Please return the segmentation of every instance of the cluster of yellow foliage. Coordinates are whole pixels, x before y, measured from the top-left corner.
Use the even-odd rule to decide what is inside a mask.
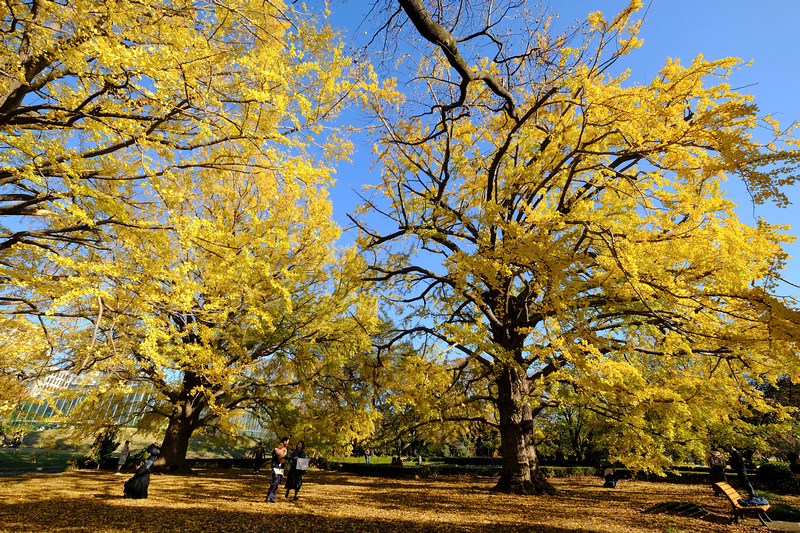
[[[328,371],[338,373],[345,359],[368,348],[375,309],[369,293],[357,291],[361,262],[353,250],[335,250],[340,231],[333,222],[326,188],[333,182],[330,162],[346,156],[350,146],[328,125],[363,82],[330,30],[292,4],[243,0],[186,3],[89,0],[65,3],[46,1],[31,3],[13,2],[0,5],[5,37],[0,47],[0,126],[0,178],[8,193],[0,197],[0,216],[16,217],[3,231],[2,289],[14,312],[41,316],[45,327],[70,327],[69,343],[55,352],[54,364],[81,374],[92,387],[73,416],[106,423],[101,412],[109,397],[143,389],[155,396],[145,405],[134,406],[131,416],[155,412],[182,427],[179,440],[185,441],[194,429],[246,405],[269,411],[289,407],[303,384]]]
[[[0,396],[0,417],[5,417],[18,407],[18,402],[27,398],[29,394],[27,386],[29,380],[40,374],[43,369],[47,368],[51,351],[56,346],[51,346],[42,334],[41,329],[24,319],[10,318],[1,318],[0,323],[0,388],[3,392]]]
[[[413,405],[418,423],[484,420],[500,429],[509,475],[535,468],[532,421],[544,408],[582,398],[580,405],[619,425],[610,452],[638,467],[659,468],[666,444],[697,455],[712,426],[755,414],[786,415],[752,385],[797,376],[797,313],[770,293],[785,258],[786,227],[741,224],[719,186],[728,176],[744,180],[757,201],[787,202],[779,187],[793,183],[800,158],[792,133],[766,117],[774,138],[761,143],[751,133],[760,122],[754,105],[725,82],[739,60],[668,61],[650,84],[636,85],[610,67],[638,46],[637,0],[611,21],[595,12],[574,36],[549,36],[547,21],[521,41],[527,49],[483,57],[480,47],[461,54],[485,30],[460,41],[428,16],[421,0],[401,0],[401,8],[438,53],[422,59],[406,87],[418,87],[423,108],[417,109],[344,56],[330,31],[292,4],[236,0],[187,3],[83,0],[66,4],[47,1],[0,5],[5,38],[0,45],[0,217],[13,217],[0,234],[0,287],[13,312],[43,317],[43,326],[70,329],[69,344],[48,353],[94,385],[80,413],[97,420],[105,398],[143,388],[156,399],[131,411],[169,418],[165,455],[179,459],[193,430],[215,421],[234,429],[229,414],[246,406],[310,435],[334,435],[342,448],[373,429],[378,400],[397,410]],[[364,209],[387,215],[392,227],[369,228],[362,219],[361,246],[376,253],[371,276],[417,322],[407,329],[460,352],[463,359],[406,346],[390,366],[368,355],[376,327],[374,298],[360,286],[365,266],[356,251],[333,248],[339,235],[326,194],[332,161],[346,156],[349,147],[328,124],[346,102],[372,90],[365,102],[384,129],[378,148],[383,177],[374,190],[384,197]],[[379,389],[372,407],[363,380],[369,376]]]
[[[468,404],[488,404],[495,415],[486,420],[500,430],[509,464],[536,467],[529,436],[532,419],[545,407],[562,405],[574,396],[615,426],[610,453],[637,468],[661,468],[670,449],[701,456],[712,425],[764,413],[785,416],[785,409],[767,402],[757,384],[800,375],[797,354],[797,314],[770,293],[787,258],[780,245],[792,240],[784,227],[740,223],[719,185],[727,178],[743,179],[757,201],[786,202],[778,187],[794,182],[800,158],[791,130],[782,130],[770,116],[760,122],[750,97],[731,90],[725,78],[742,63],[732,58],[710,61],[698,57],[688,65],[669,59],[649,85],[630,83],[627,72],[613,75],[610,66],[638,46],[637,1],[612,21],[596,12],[582,28],[584,39],[577,44],[542,32],[535,48],[502,52],[477,61],[481,68],[465,66],[470,39],[445,38],[448,31],[418,14],[423,8],[411,0],[403,4],[420,31],[441,53],[421,62],[415,74],[420,93],[428,93],[431,113],[398,113],[395,105],[376,98],[371,108],[385,127],[379,148],[384,180],[374,188],[387,206],[384,232],[370,228],[363,220],[362,246],[386,251],[387,261],[373,263],[374,279],[390,281],[410,317],[425,316],[425,322],[412,328],[461,351],[468,360],[451,375],[474,386],[440,389],[461,394],[461,400],[439,398],[440,409],[431,410],[431,420],[471,417]],[[759,125],[768,124],[773,138],[761,143],[752,132]]]

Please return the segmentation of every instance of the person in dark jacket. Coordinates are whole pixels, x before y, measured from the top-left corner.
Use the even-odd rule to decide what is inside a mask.
[[[733,470],[737,472],[740,483],[744,486],[747,491],[749,498],[753,498],[755,496],[753,488],[749,481],[747,476],[744,458],[741,452],[731,445],[726,448],[730,455],[730,464]]]
[[[788,453],[788,457],[790,470],[796,477],[800,478],[800,455],[794,452],[789,454]]]
[[[260,441],[258,445],[253,451],[254,465],[253,473],[259,473],[263,459],[265,451],[263,445]]]
[[[150,478],[150,472],[143,462],[139,462],[136,467],[137,469],[133,477],[125,481],[124,486],[124,497],[132,499],[146,499],[148,496],[148,490]]]
[[[149,469],[157,458],[161,450],[159,442],[153,442],[147,449],[146,451],[149,455],[148,459],[144,462],[147,469]]]
[[[603,488],[616,488],[617,484],[618,478],[614,469],[610,464],[603,469],[603,475],[604,483]]]
[[[286,498],[289,498],[289,494],[291,490],[295,491],[293,500],[298,500],[298,493],[302,486],[302,479],[305,469],[298,468],[298,459],[306,459],[306,454],[304,450],[304,442],[301,440],[297,442],[296,449],[292,451],[289,457],[291,464],[291,469],[288,475],[286,483]]]

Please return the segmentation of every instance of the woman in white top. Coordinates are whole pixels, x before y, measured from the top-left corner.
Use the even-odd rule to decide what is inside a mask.
[[[121,451],[120,450],[120,455],[115,475],[121,475],[121,469],[126,463],[130,452],[129,447],[130,441],[125,441],[125,443]]]

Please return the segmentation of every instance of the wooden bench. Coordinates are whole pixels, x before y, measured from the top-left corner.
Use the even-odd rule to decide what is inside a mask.
[[[762,525],[766,526],[766,522],[771,522],[771,519],[767,516],[766,511],[770,509],[770,505],[752,506],[742,506],[738,501],[743,498],[737,491],[726,482],[719,482],[714,484],[727,498],[733,507],[733,511],[737,524],[747,513],[754,514],[760,521]]]

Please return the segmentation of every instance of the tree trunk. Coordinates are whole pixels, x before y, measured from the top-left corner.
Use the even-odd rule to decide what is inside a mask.
[[[153,466],[163,469],[170,473],[191,473],[191,468],[186,459],[190,439],[194,431],[199,425],[199,417],[203,407],[186,403],[175,406],[166,431],[161,448],[161,452]]]
[[[501,476],[494,490],[516,494],[555,494],[555,489],[544,477],[539,469],[538,459],[533,441],[533,416],[531,408],[526,402],[529,384],[525,376],[514,365],[506,365],[497,380],[498,403],[501,443],[503,454],[503,462]]]

